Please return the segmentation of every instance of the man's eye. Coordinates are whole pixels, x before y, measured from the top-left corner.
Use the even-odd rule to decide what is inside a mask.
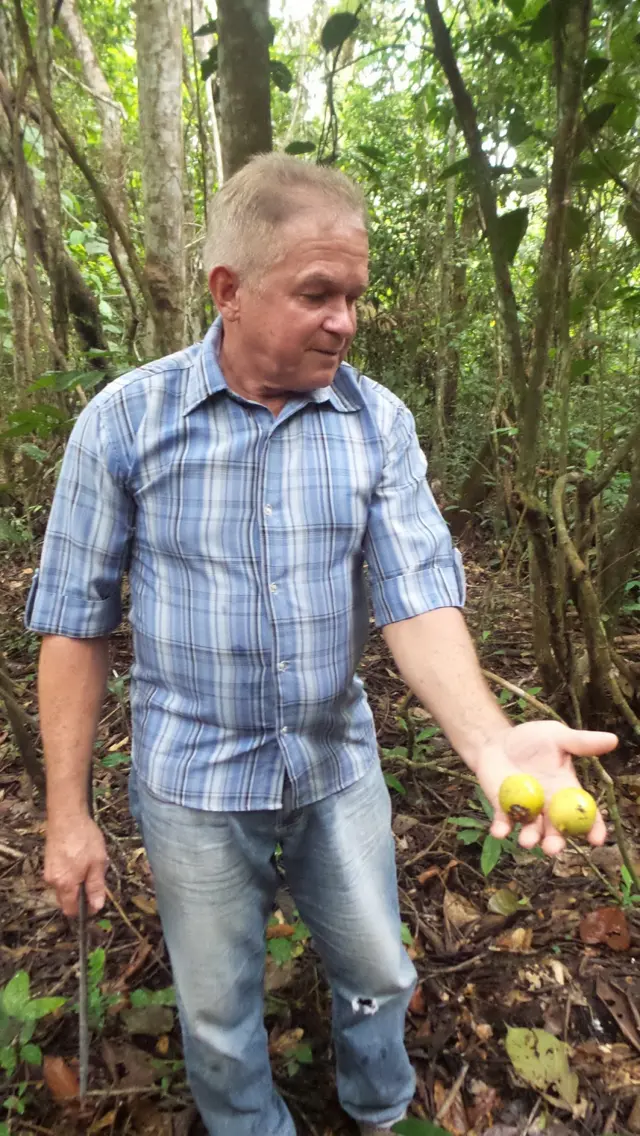
[[[326,298],[326,293],[306,293],[303,298],[316,302],[323,302]]]

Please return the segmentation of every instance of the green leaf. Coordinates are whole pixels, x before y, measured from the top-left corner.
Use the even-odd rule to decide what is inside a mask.
[[[25,442],[18,447],[19,451],[25,454],[33,460],[39,463],[41,463],[47,459],[48,455],[46,451],[34,444],[29,442]]]
[[[5,1122],[0,1122],[0,1136],[10,1136],[10,1131],[8,1126]]]
[[[464,829],[457,834],[458,841],[466,846],[468,846],[478,842],[485,836],[485,831],[480,829]]]
[[[604,57],[592,57],[585,62],[583,86],[585,90],[595,85],[610,66],[611,61]]]
[[[567,211],[567,240],[569,248],[573,251],[577,251],[581,244],[588,230],[589,224],[589,219],[585,212],[573,205],[569,205]]]
[[[542,1029],[508,1028],[505,1045],[509,1058],[520,1077],[539,1091],[547,1091],[551,1088],[571,1109],[577,1103],[578,1091],[578,1076],[570,1071],[568,1060],[568,1046],[550,1033]]]
[[[73,248],[84,246],[85,240],[88,234],[83,230],[73,230],[68,237],[68,244]]]
[[[518,897],[513,891],[508,888],[504,888],[499,890],[492,895],[489,901],[488,906],[490,911],[504,916],[508,916],[515,913],[519,907]]]
[[[543,42],[551,37],[553,30],[553,14],[551,5],[548,1],[542,7],[531,23],[528,33],[528,37],[531,43],[539,43]]]
[[[131,759],[131,755],[127,753],[107,753],[101,760],[102,767],[111,768],[130,764]]]
[[[525,6],[526,0],[505,0],[505,4],[516,18],[521,14]]]
[[[387,161],[387,157],[383,150],[374,145],[361,143],[363,144],[357,144],[356,149],[367,157],[372,161],[384,165]]]
[[[277,965],[281,966],[290,961],[293,956],[293,949],[289,940],[276,938],[268,941],[267,946],[268,952],[274,959]]]
[[[469,828],[478,829],[478,819],[464,816],[458,817],[449,817],[448,822],[456,825],[462,828]]]
[[[217,34],[217,19],[211,19],[194,31],[194,37],[215,34]]]
[[[532,135],[533,129],[531,125],[526,119],[522,111],[518,107],[507,124],[507,139],[511,146],[515,146],[519,145]]]
[[[430,1122],[412,1118],[408,1118],[395,1125],[390,1131],[400,1134],[400,1136],[451,1136],[448,1132]]]
[[[491,46],[496,54],[501,54],[512,60],[513,62],[520,63],[524,62],[523,56],[514,38],[508,34],[496,34],[490,40]]]
[[[472,172],[472,165],[469,158],[465,157],[454,162],[446,166],[439,174],[439,180],[444,180],[464,173],[468,175]]]
[[[24,1020],[31,1021],[35,1021],[52,1013],[58,1009],[66,1003],[66,999],[62,997],[44,997],[29,1001],[23,1012]]]
[[[604,126],[616,109],[617,102],[606,102],[599,105],[592,110],[585,116],[583,125],[592,136],[598,133]]]
[[[311,1045],[306,1043],[302,1043],[295,1048],[293,1056],[300,1064],[313,1064],[313,1053]]]
[[[19,1035],[19,1040],[22,1045],[27,1044],[31,1039],[35,1031],[36,1025],[35,1020],[23,1021]]]
[[[529,208],[522,207],[501,215],[497,218],[498,234],[505,255],[509,263],[513,262],[521,242],[527,230],[529,218]]]
[[[326,53],[337,50],[356,30],[360,22],[359,18],[353,13],[345,11],[333,14],[324,25],[321,35],[321,44]]]
[[[396,775],[389,773],[385,773],[384,778],[386,785],[402,795],[406,795],[406,790]]]
[[[206,57],[201,61],[200,68],[201,76],[202,80],[206,82],[218,69],[218,48],[215,44],[211,49]]]
[[[592,362],[588,359],[579,358],[572,360],[570,372],[572,378],[580,377],[589,372],[592,366]]]
[[[8,1046],[0,1047],[0,1068],[4,1069],[10,1077],[12,1076],[17,1066],[17,1054],[14,1046],[10,1045]]]
[[[22,1019],[24,1009],[29,1001],[30,983],[29,974],[25,971],[18,971],[7,984],[4,989],[2,997],[4,1010],[10,1017]]]
[[[26,1044],[21,1047],[20,1053],[21,1059],[31,1065],[38,1066],[42,1064],[42,1052],[39,1046],[32,1044]]]
[[[585,454],[585,465],[588,471],[591,472],[597,464],[601,452],[592,449],[588,449]]]
[[[412,947],[414,942],[412,934],[409,927],[405,923],[401,923],[401,941],[407,946]]]
[[[287,66],[281,60],[270,60],[270,77],[276,87],[285,93],[289,92],[294,82],[293,75]]]
[[[285,153],[293,155],[298,155],[315,152],[317,148],[316,143],[310,141],[296,140],[290,143],[285,149]]]
[[[303,942],[307,940],[311,937],[311,933],[309,929],[303,921],[300,918],[296,923],[294,932],[291,938],[291,942]]]
[[[498,863],[502,854],[502,841],[489,834],[484,839],[481,857],[481,870],[484,876],[488,876]]]

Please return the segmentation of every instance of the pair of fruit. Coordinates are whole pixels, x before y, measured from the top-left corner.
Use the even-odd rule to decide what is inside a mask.
[[[550,821],[560,832],[574,836],[587,834],[593,826],[596,817],[597,807],[594,798],[582,788],[572,786],[556,791],[549,804],[548,813]],[[515,774],[509,776],[503,781],[499,791],[499,802],[501,807],[513,822],[526,824],[535,819],[543,810],[545,801],[541,784],[534,777],[524,774]]]

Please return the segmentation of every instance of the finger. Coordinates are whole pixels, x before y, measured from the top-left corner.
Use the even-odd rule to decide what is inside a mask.
[[[495,810],[494,817],[490,829],[491,835],[498,839],[503,839],[508,836],[512,829],[512,824],[506,813],[498,806]]]
[[[599,811],[593,826],[589,833],[587,838],[590,843],[595,846],[602,846],[606,841],[608,834],[606,825]]]
[[[87,897],[87,901],[92,912],[95,913],[101,909],[104,905],[105,899],[105,865],[101,863],[93,863],[88,871],[85,882],[85,888]]]
[[[77,915],[78,911],[79,885],[77,883],[71,884],[57,885],[56,890],[58,902],[64,914],[68,916],[73,917]]]
[[[563,836],[553,827],[549,827],[545,832],[541,847],[545,853],[550,856],[555,856],[562,852],[566,846],[566,842]]]
[[[541,819],[543,826],[543,838],[541,844],[542,849],[548,856],[555,856],[562,852],[566,846],[566,840],[559,830],[553,825],[546,813]]]
[[[537,817],[536,820],[528,824],[524,825],[520,833],[518,842],[521,847],[528,849],[532,848],[540,842],[543,830],[542,819]]]
[[[558,739],[563,748],[572,754],[580,756],[586,756],[596,754],[602,754],[612,751],[618,744],[618,738],[612,732],[576,730],[566,727]]]

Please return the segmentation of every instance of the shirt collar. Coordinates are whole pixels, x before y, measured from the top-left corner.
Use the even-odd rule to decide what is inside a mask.
[[[200,350],[196,357],[188,379],[183,416],[187,415],[207,399],[223,390],[230,390],[219,364],[219,352],[223,330],[222,319],[218,316],[203,339]],[[354,368],[344,363],[337,370],[332,384],[328,387],[312,389],[305,399],[320,404],[328,403],[337,411],[344,413],[362,410],[364,404],[357,379],[358,373]]]

